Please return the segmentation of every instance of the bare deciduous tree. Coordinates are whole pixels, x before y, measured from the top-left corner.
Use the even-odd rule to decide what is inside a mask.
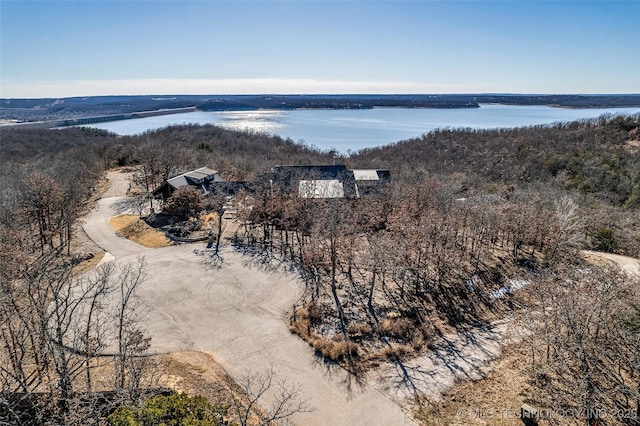
[[[564,195],[555,201],[555,229],[553,233],[554,243],[550,250],[549,258],[553,260],[558,254],[565,253],[575,256],[578,250],[583,247],[584,237],[583,233],[584,225],[584,220],[577,204],[568,195]]]
[[[269,426],[275,424],[287,424],[289,419],[296,414],[315,411],[307,402],[301,399],[301,385],[288,383],[286,378],[276,380],[276,373],[272,366],[263,372],[248,372],[237,382],[246,396],[246,400],[234,392],[233,396],[232,409],[237,416],[242,426],[253,424],[258,424],[262,426]],[[270,404],[264,400],[271,400]]]
[[[613,268],[600,268],[592,265],[587,268],[575,268],[565,271],[557,271],[533,287],[531,291],[536,292],[540,301],[537,311],[531,314],[528,324],[531,328],[532,350],[531,383],[538,392],[531,397],[535,402],[556,412],[571,410],[577,414],[573,420],[583,421],[588,425],[599,424],[609,417],[607,421],[626,422],[634,419],[621,417],[612,420],[611,413],[635,411],[640,397],[637,385],[637,378],[640,373],[636,352],[638,347],[639,329],[631,325],[638,320],[630,302],[637,299],[637,281]]]
[[[27,423],[39,424],[46,416],[56,424],[88,424],[91,418],[97,423],[100,411],[87,410],[86,402],[94,391],[93,370],[99,360],[106,360],[105,351],[114,345],[117,349],[113,365],[113,386],[129,400],[135,400],[139,395],[145,359],[140,357],[148,349],[149,339],[139,330],[140,308],[135,301],[135,291],[144,278],[144,260],[119,267],[108,265],[102,266],[89,275],[73,276],[71,265],[59,261],[54,253],[34,260],[24,268],[14,270],[10,280],[3,281],[0,290],[0,337],[2,344],[0,348],[0,390],[15,396],[7,410],[24,403],[33,404]]]

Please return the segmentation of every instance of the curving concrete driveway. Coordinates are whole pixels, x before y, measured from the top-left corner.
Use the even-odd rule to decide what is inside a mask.
[[[268,369],[272,364],[277,378],[287,378],[288,382],[301,384],[302,398],[317,410],[311,413],[299,413],[292,418],[293,423],[301,425],[406,425],[414,423],[406,411],[374,387],[367,384],[358,383],[342,369],[333,364],[324,363],[307,344],[289,332],[284,319],[285,314],[300,296],[300,284],[294,275],[266,270],[249,264],[250,259],[226,249],[223,254],[225,265],[220,269],[207,266],[207,257],[193,251],[204,248],[204,244],[179,245],[155,249],[149,249],[116,235],[107,220],[118,213],[114,209],[124,196],[128,185],[128,174],[113,172],[108,175],[112,187],[85,220],[84,230],[93,241],[107,252],[106,261],[123,262],[132,261],[138,256],[144,256],[147,263],[147,279],[137,292],[148,310],[145,326],[152,337],[152,352],[167,352],[189,350],[202,350],[214,353],[217,359],[232,377],[239,378],[249,370],[259,372]],[[268,406],[275,396],[275,388],[262,403]]]

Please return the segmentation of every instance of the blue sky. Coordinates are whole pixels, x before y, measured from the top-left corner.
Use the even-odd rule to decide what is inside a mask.
[[[339,1],[159,1],[149,0],[115,1],[58,1],[0,0],[0,97],[51,97],[125,94],[356,93],[640,93],[640,1]]]

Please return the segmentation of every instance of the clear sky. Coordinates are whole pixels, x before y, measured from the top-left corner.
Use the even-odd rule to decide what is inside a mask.
[[[178,1],[146,0],[116,1],[58,1],[0,0],[0,97],[53,97],[121,94],[360,93],[640,93],[640,1],[339,1]]]

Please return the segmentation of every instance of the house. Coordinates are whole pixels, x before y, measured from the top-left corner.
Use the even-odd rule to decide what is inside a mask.
[[[169,198],[174,191],[188,185],[199,189],[205,196],[211,192],[211,186],[218,182],[225,182],[225,180],[218,175],[216,171],[206,167],[201,167],[201,168],[187,172],[171,178],[166,181],[157,189],[152,193],[156,197],[161,197],[165,199]]]
[[[268,177],[271,188],[278,187],[286,192],[296,192],[302,198],[359,198],[373,193],[390,181],[390,175],[388,170],[377,170],[373,169],[351,170],[347,169],[345,165],[292,166],[276,166]]]
[[[260,188],[278,189],[290,193],[296,193],[302,198],[312,199],[341,198],[358,198],[376,193],[384,186],[390,182],[390,175],[388,170],[365,169],[351,170],[347,169],[345,165],[281,165],[274,167],[270,173],[262,174],[253,182],[228,182],[218,175],[217,171],[204,167],[170,178],[152,194],[156,197],[169,198],[173,192],[181,187],[189,185],[200,190],[203,195],[216,194],[232,196],[242,189],[250,193],[254,192]]]

